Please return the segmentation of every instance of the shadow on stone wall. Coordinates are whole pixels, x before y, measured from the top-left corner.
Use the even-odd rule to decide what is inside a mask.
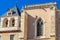
[[[37,19],[31,16],[32,15],[28,15],[28,32],[27,36],[28,34],[28,39],[34,39],[35,35],[35,19]]]

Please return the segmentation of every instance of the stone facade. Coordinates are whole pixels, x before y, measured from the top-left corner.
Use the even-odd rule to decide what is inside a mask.
[[[59,19],[60,19],[60,11],[58,10],[55,2],[54,3],[45,3],[45,4],[28,5],[24,7],[23,9],[20,11],[20,14],[17,8],[16,7],[14,8],[9,11],[4,15],[1,17],[1,26],[0,26],[0,38],[1,40],[60,40],[60,36],[59,35],[60,35],[60,31],[59,30],[60,30],[60,28],[59,28],[60,24],[59,24]],[[40,17],[43,21],[42,31],[41,32],[42,32],[42,35],[39,36],[37,36],[37,34],[38,32],[37,32],[38,30],[37,30],[37,22]],[[7,22],[7,20],[5,25],[7,25],[7,27],[3,27],[3,23],[4,23],[3,20],[6,18],[8,19],[8,23]],[[11,18],[14,18],[15,19],[15,22],[14,23],[10,23],[10,19],[12,20]],[[11,38],[10,35],[15,35]],[[13,24],[13,26],[10,25],[10,24]],[[14,14],[13,14],[14,13]],[[11,15],[10,15],[11,14]],[[15,23],[15,24],[14,23]],[[8,25],[7,24],[8,24]],[[41,25],[40,26],[41,26]]]

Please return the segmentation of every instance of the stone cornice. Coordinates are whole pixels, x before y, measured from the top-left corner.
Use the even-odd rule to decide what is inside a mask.
[[[53,5],[56,6],[56,2],[49,2],[49,3],[37,4],[30,5],[26,5],[23,9],[31,9],[34,8],[32,9],[37,8],[45,8],[49,7]]]

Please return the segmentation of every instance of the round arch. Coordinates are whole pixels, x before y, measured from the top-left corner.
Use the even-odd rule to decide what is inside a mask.
[[[15,19],[14,18],[10,18],[9,25],[10,27],[14,27],[15,25]]]
[[[8,20],[9,19],[5,18],[3,20],[3,27],[8,27]]]

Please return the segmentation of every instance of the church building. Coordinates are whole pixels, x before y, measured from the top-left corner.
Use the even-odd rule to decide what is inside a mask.
[[[12,8],[7,10],[4,14],[4,15],[1,16],[0,19],[1,17],[0,22],[0,40],[60,40],[60,10],[58,10],[56,2],[51,2],[47,3],[37,4],[28,5],[24,6],[20,11],[17,6],[16,6]]]

